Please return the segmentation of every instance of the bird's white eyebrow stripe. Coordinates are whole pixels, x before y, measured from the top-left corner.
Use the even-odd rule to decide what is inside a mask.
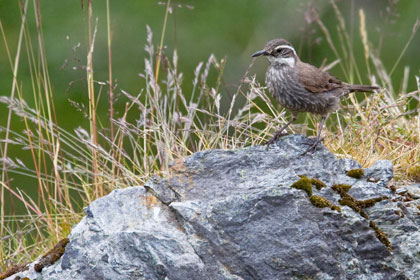
[[[281,48],[286,48],[292,50],[295,56],[297,56],[296,52],[294,48],[288,45],[282,45],[278,46],[274,49],[277,50]]]

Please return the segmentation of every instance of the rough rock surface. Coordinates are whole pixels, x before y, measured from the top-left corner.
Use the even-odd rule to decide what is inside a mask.
[[[285,137],[267,151],[261,146],[235,150],[211,150],[200,152],[174,163],[169,178],[153,178],[143,187],[134,187],[117,190],[85,207],[86,216],[73,228],[64,254],[59,261],[37,273],[32,268],[8,278],[13,280],[17,276],[33,279],[209,279],[391,279],[420,279],[420,200],[407,196],[407,192],[394,193],[387,185],[393,174],[390,161],[380,161],[365,170],[362,179],[349,178],[345,172],[361,167],[356,161],[338,158],[321,146],[314,153],[302,154],[307,148],[307,138],[295,135]],[[341,211],[315,207],[306,192],[290,186],[300,179],[299,174],[318,179],[328,185],[320,190],[313,188],[313,195],[324,197],[333,204],[340,206]],[[386,196],[382,201],[364,209],[368,220],[348,206],[339,205],[340,195],[330,188],[334,184],[347,184],[352,186],[348,194],[358,201]],[[389,249],[377,236],[377,232],[369,225],[372,220],[392,244]]]

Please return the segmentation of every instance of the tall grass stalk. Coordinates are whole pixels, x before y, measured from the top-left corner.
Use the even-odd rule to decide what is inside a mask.
[[[6,135],[5,136],[4,146],[1,151],[3,153],[2,164],[2,173],[1,180],[2,184],[0,198],[1,210],[0,217],[1,219],[0,236],[3,236],[4,232],[4,223],[5,211],[4,206],[5,202],[4,198],[5,192],[5,186],[9,180],[6,165],[6,161],[8,150],[9,136],[11,128],[12,109],[9,107],[7,118],[7,123],[5,131]],[[17,79],[16,79],[18,71],[19,61],[22,43],[23,34],[24,28],[26,21],[26,17],[28,2],[28,0],[26,0],[24,5],[22,17],[21,18],[22,20],[17,47],[17,51],[14,65],[13,65],[6,37],[1,20],[0,19],[0,24],[2,35],[6,49],[7,54],[9,61],[13,74],[12,88],[10,98],[14,99],[17,86]],[[0,258],[4,258],[2,249],[0,252]]]

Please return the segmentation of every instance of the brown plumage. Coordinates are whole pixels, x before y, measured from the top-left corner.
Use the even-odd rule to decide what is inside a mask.
[[[267,142],[267,146],[275,142],[289,125],[296,120],[298,112],[308,112],[318,114],[322,117],[317,137],[312,144],[310,149],[314,149],[321,140],[321,133],[325,120],[330,112],[337,110],[340,106],[340,99],[344,96],[354,91],[371,92],[380,88],[374,86],[354,85],[343,82],[326,72],[312,65],[302,62],[297,55],[292,45],[287,41],[283,39],[275,39],[268,42],[263,50],[256,52],[251,56],[256,57],[262,55],[266,56],[270,63],[266,73],[266,84],[270,92],[277,101],[283,106],[290,110],[292,114],[292,119],[277,132],[272,139]]]
[[[365,91],[370,92],[374,90],[379,88],[375,86],[356,85],[352,85],[344,83],[335,77],[324,71],[314,66],[303,62],[297,57],[296,67],[299,71],[298,78],[298,82],[303,85],[306,90],[313,93],[317,93],[335,90],[335,89],[344,88],[344,95],[351,92],[360,91]]]

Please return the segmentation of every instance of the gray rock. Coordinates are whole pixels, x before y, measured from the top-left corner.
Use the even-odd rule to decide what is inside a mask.
[[[314,153],[302,154],[307,148],[307,138],[295,135],[285,137],[267,151],[264,147],[258,146],[235,150],[210,150],[197,153],[173,164],[171,176],[167,178],[154,177],[143,187],[134,187],[114,191],[107,196],[95,201],[85,209],[86,215],[78,225],[73,228],[65,253],[56,263],[34,274],[33,269],[9,277],[31,275],[31,279],[206,279],[274,279],[420,279],[420,216],[417,201],[406,201],[404,195],[394,193],[385,186],[392,177],[392,166],[389,161],[379,161],[365,171],[365,176],[360,179],[349,178],[345,172],[361,166],[351,159],[338,159],[321,145]],[[347,206],[341,206],[341,212],[312,205],[305,191],[289,187],[300,179],[299,175],[319,179],[328,186],[319,190],[313,187],[313,195],[325,197],[336,205],[342,197],[330,188],[334,184],[349,184],[353,186],[348,193],[358,200],[387,196],[388,198],[364,209],[368,220]],[[374,221],[379,229],[388,237],[392,245],[392,251],[378,238],[369,221]]]
[[[370,167],[365,170],[365,175],[369,177],[372,181],[387,182],[391,179],[393,178],[393,167],[391,161],[387,160],[380,160],[376,162]]]
[[[420,184],[414,184],[406,187],[407,191],[411,197],[415,199],[419,199],[420,197]]]

